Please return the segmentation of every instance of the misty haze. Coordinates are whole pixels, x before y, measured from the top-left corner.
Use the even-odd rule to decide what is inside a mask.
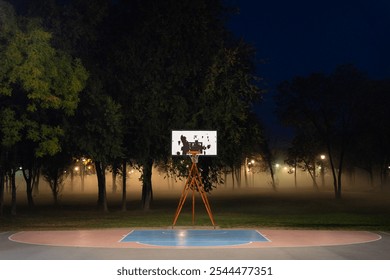
[[[299,170],[294,175],[294,169],[284,164],[276,164],[275,171],[276,192],[273,188],[269,172],[241,168],[241,173],[237,174],[232,179],[232,172],[222,176],[224,183],[216,184],[209,194],[212,203],[213,198],[218,197],[230,196],[251,195],[256,194],[260,199],[262,195],[273,193],[276,197],[281,194],[294,194],[299,195],[303,192],[315,195],[322,194],[329,197],[333,197],[333,177],[325,170],[324,179],[324,184],[322,184],[321,168],[317,166],[318,172],[315,178],[317,186],[313,182],[312,176],[306,171]],[[76,167],[72,178],[68,175],[60,188],[59,197],[59,204],[88,204],[96,202],[97,194],[97,178],[95,173],[85,174],[83,178]],[[344,192],[348,197],[348,193],[372,194],[379,193],[379,196],[388,196],[382,191],[388,189],[387,185],[381,187],[379,178],[373,180],[367,172],[357,170],[352,173],[343,176]],[[180,195],[183,190],[186,178],[171,177],[154,167],[152,179],[155,202],[164,198],[179,199]],[[142,190],[141,172],[128,166],[127,183],[127,196],[128,204],[139,206]],[[106,175],[108,204],[114,208],[119,208],[122,192],[122,176],[117,174],[114,185],[112,172],[107,171]],[[44,204],[53,204],[52,190],[42,176],[39,181],[39,186],[34,188],[34,198],[37,205]],[[22,205],[26,203],[26,184],[21,171],[16,172],[17,204]],[[10,185],[8,182],[5,189],[5,201],[8,206],[11,199]]]

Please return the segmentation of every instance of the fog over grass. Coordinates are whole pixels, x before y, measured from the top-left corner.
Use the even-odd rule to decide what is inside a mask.
[[[355,176],[356,185],[345,185],[342,199],[335,199],[330,179],[327,174],[324,188],[319,182],[319,190],[314,190],[309,176],[303,173],[297,176],[298,184],[295,188],[293,175],[286,173],[277,174],[278,186],[277,191],[272,189],[269,176],[265,173],[247,174],[247,180],[243,175],[240,187],[235,181],[234,188],[229,175],[225,184],[219,185],[208,194],[208,198],[216,225],[221,228],[268,228],[343,229],[378,231],[390,231],[390,193],[364,183],[369,181],[362,175],[360,180]],[[121,177],[117,176],[117,190],[113,193],[111,172],[107,172],[107,196],[109,212],[105,213],[97,210],[97,183],[95,175],[85,176],[83,188],[79,175],[73,179],[73,188],[69,177],[60,195],[59,206],[55,207],[49,186],[41,179],[39,189],[34,195],[35,209],[28,209],[25,186],[20,173],[17,177],[17,216],[10,215],[11,192],[5,192],[5,204],[4,214],[0,219],[2,230],[42,230],[112,228],[156,227],[171,228],[173,220],[185,182],[171,180],[154,170],[153,180],[154,198],[151,209],[147,211],[142,210],[141,199],[141,184],[138,172],[129,173],[127,184],[127,211],[121,211],[121,200],[122,196]],[[195,193],[195,223],[192,225],[192,208],[191,193],[189,193],[176,224],[177,227],[208,226],[212,225],[199,194]]]
[[[318,188],[313,187],[313,181],[307,172],[298,171],[296,177],[297,185],[295,186],[294,174],[288,172],[286,167],[281,166],[275,173],[276,182],[278,187],[276,192],[272,189],[270,176],[265,172],[246,173],[242,171],[240,183],[235,179],[233,184],[231,173],[224,176],[225,183],[216,185],[209,195],[211,204],[214,199],[223,199],[255,196],[259,198],[269,196],[276,198],[290,198],[327,197],[332,199],[334,195],[331,175],[326,173],[324,179],[324,186],[319,175],[317,179]],[[68,175],[59,196],[60,204],[84,204],[95,203],[97,198],[97,182],[96,175],[92,174],[84,176],[84,183],[79,175],[74,176],[73,182]],[[353,176],[343,176],[343,197],[360,196],[359,200],[373,196],[377,193],[379,198],[390,197],[390,186],[379,187],[379,182],[371,183],[369,176],[363,172],[355,172]],[[179,199],[185,185],[185,178],[170,178],[154,169],[152,178],[155,203],[162,199]],[[137,170],[131,170],[127,177],[127,200],[129,205],[133,204],[138,205],[141,198],[142,183],[139,179],[141,175]],[[111,172],[106,172],[107,196],[109,205],[120,205],[122,194],[122,178],[119,174],[116,179],[116,191],[113,182]],[[53,203],[51,191],[46,181],[41,177],[39,184],[39,188],[34,191],[34,200],[37,206],[43,204],[47,205]],[[17,190],[17,204],[22,205],[27,202],[25,184],[21,172],[17,172],[16,180]],[[5,189],[5,198],[6,206],[11,202],[11,190]]]

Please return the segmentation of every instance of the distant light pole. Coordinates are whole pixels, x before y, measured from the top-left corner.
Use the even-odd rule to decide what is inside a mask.
[[[252,159],[252,160],[247,163],[247,167],[246,167],[248,172],[251,173],[252,179],[252,187],[255,187],[254,177],[255,173],[254,175],[255,171],[254,169],[255,167],[255,160]]]
[[[255,187],[255,182],[254,178],[255,174],[255,168],[254,170],[255,164],[255,160],[252,159],[251,161],[252,167],[252,187]]]
[[[321,176],[321,180],[322,188],[324,188],[325,184],[325,176],[324,178],[325,171],[324,162],[326,158],[327,157],[323,154],[321,155],[320,156],[320,160],[321,158],[320,164],[320,168],[321,168],[320,172]]]

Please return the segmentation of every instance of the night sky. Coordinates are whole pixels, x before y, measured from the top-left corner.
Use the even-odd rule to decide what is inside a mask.
[[[265,97],[265,101],[260,108],[260,114],[274,132],[281,132],[272,113],[273,109],[272,95],[277,84],[284,80],[288,80],[297,75],[305,76],[313,72],[323,72],[328,73],[334,70],[337,65],[351,63],[367,74],[372,78],[390,78],[390,0],[353,0],[321,0],[315,1],[311,0],[274,0],[270,1],[254,0],[225,0],[229,6],[239,7],[239,13],[231,18],[229,26],[237,36],[254,45],[257,51],[258,68],[258,75],[264,78],[269,92]]]

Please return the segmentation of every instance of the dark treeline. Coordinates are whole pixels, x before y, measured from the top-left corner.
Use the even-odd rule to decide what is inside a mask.
[[[0,212],[3,213],[5,177],[12,187],[12,214],[16,211],[15,172],[22,166],[29,206],[34,207],[32,190],[38,186],[40,175],[48,181],[56,202],[65,172],[75,160],[83,158],[93,162],[98,181],[98,208],[107,211],[105,172],[109,168],[115,173],[123,174],[123,198],[122,209],[126,211],[126,168],[129,164],[141,170],[143,209],[149,209],[153,200],[152,167],[157,166],[169,173],[185,175],[185,169],[178,159],[170,156],[171,130],[218,130],[218,157],[204,157],[200,163],[206,189],[210,190],[216,182],[220,182],[222,172],[237,173],[250,157],[260,155],[267,171],[271,174],[273,189],[277,187],[274,178],[275,154],[259,120],[254,113],[254,105],[261,100],[262,93],[255,67],[255,50],[248,44],[234,37],[225,26],[231,9],[223,6],[221,0],[130,0],[126,1],[94,0],[68,0],[0,1]],[[297,77],[280,85],[277,95],[277,110],[282,122],[294,128],[294,136],[286,157],[286,162],[295,169],[302,168],[312,173],[314,183],[320,154],[326,154],[333,179],[335,197],[340,199],[342,191],[341,175],[358,167],[373,175],[380,173],[381,185],[385,185],[389,172],[389,81],[371,80],[352,66],[341,66],[330,74],[313,74],[307,77]]]
[[[4,176],[14,181],[16,169],[21,166],[26,183],[29,206],[34,207],[32,192],[41,174],[49,181],[56,201],[63,174],[75,158],[84,157],[93,160],[98,180],[98,207],[107,211],[105,172],[108,166],[118,173],[131,163],[142,171],[142,203],[144,209],[149,209],[153,196],[151,179],[153,165],[164,166],[172,172],[180,172],[175,161],[170,158],[171,131],[180,129],[217,130],[219,140],[218,157],[202,160],[202,174],[208,189],[219,179],[223,167],[241,167],[242,159],[252,152],[246,148],[261,140],[261,128],[253,112],[253,104],[260,100],[261,94],[254,68],[254,49],[243,41],[235,39],[225,26],[229,10],[218,0],[159,1],[151,0],[114,1],[104,0],[93,1],[75,0],[66,1],[40,0],[36,1],[0,1],[0,58],[2,66],[0,71],[1,157],[1,210],[4,203]],[[126,176],[123,176],[123,195],[125,196]],[[122,208],[126,210],[126,200],[124,196]]]
[[[297,77],[280,85],[277,96],[277,106],[280,119],[286,124],[294,128],[294,137],[291,142],[286,161],[290,166],[301,168],[308,171],[313,178],[314,185],[316,185],[316,166],[323,166],[324,162],[319,155],[326,155],[327,167],[331,174],[336,198],[341,198],[342,190],[342,175],[347,174],[349,178],[357,169],[366,171],[371,180],[372,187],[374,187],[374,177],[379,178],[379,184],[382,189],[387,183],[390,170],[390,127],[388,123],[390,119],[390,80],[372,80],[352,65],[343,65],[338,67],[330,74],[314,73],[306,77]]]

